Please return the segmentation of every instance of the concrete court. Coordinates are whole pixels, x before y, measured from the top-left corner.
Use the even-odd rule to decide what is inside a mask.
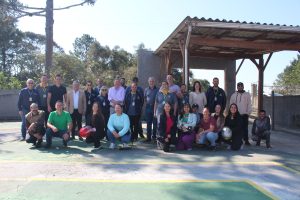
[[[34,149],[28,144],[18,141],[20,137],[20,122],[2,122],[0,126],[0,199],[56,199],[62,196],[66,199],[90,199],[96,196],[96,199],[118,199],[111,196],[115,190],[120,192],[119,199],[150,199],[149,197],[157,199],[251,199],[248,194],[259,195],[252,198],[259,199],[300,199],[300,136],[277,131],[273,132],[271,138],[273,149],[267,150],[264,144],[260,147],[253,146],[247,147],[240,151],[235,152],[224,149],[220,149],[215,152],[211,152],[201,149],[195,149],[190,152],[182,151],[167,153],[157,150],[154,144],[138,144],[133,150],[123,151],[107,149],[107,144],[102,143],[106,148],[94,152],[93,147],[77,140],[69,142],[69,148],[62,148],[61,140],[54,140],[52,149]],[[192,196],[184,196],[179,190],[185,190],[190,192]],[[227,193],[224,188],[228,189]],[[163,197],[159,196],[164,193]]]

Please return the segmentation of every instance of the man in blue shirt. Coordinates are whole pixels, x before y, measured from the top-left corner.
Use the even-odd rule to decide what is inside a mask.
[[[159,89],[156,86],[154,77],[149,77],[148,81],[149,85],[149,87],[145,88],[144,95],[145,100],[146,104],[145,113],[147,124],[147,138],[146,142],[151,142],[151,139],[155,140],[156,138],[157,125],[157,121],[155,117],[154,119],[154,108],[155,100],[157,93]],[[152,125],[153,123],[153,127],[152,129]]]
[[[137,86],[137,92],[143,96],[144,92],[142,87],[138,86],[139,79],[137,78],[139,77],[133,77],[132,79],[132,83],[135,83]],[[140,137],[143,138],[145,138],[143,134],[143,132],[141,120],[139,122],[139,128],[138,132]],[[131,91],[131,86],[129,86],[126,88],[125,95],[125,96],[129,94]]]
[[[22,89],[19,94],[18,105],[19,114],[20,114],[22,120],[21,131],[22,136],[21,141],[24,141],[26,136],[26,122],[25,115],[30,112],[30,105],[33,103],[40,105],[40,98],[38,93],[36,89],[34,89],[34,81],[31,79],[29,79],[26,81],[27,87]]]

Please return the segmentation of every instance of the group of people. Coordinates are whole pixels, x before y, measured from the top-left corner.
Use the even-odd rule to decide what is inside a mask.
[[[87,81],[83,92],[78,81],[73,81],[72,88],[69,92],[62,84],[62,78],[59,74],[55,76],[54,85],[48,86],[48,77],[44,74],[35,88],[33,79],[26,80],[27,87],[20,91],[18,103],[19,113],[22,119],[22,140],[26,139],[26,132],[30,136],[26,141],[34,144],[37,148],[41,147],[44,135],[46,135],[46,148],[50,148],[52,144],[52,137],[59,137],[63,139],[63,145],[67,146],[68,140],[74,140],[77,134],[80,141],[84,139],[78,133],[82,126],[83,116],[85,120],[85,125],[91,127],[89,136],[84,140],[89,143],[94,143],[94,148],[100,148],[102,139],[106,138],[110,143],[109,148],[116,148],[116,142],[120,141],[121,148],[129,148],[129,143],[137,141],[138,137],[145,138],[144,142],[157,141],[158,147],[168,152],[172,146],[179,150],[192,150],[194,143],[207,147],[212,150],[216,149],[217,144],[227,143],[229,149],[236,150],[241,149],[243,144],[250,145],[248,134],[248,122],[251,111],[251,98],[249,93],[244,91],[244,85],[240,81],[237,85],[237,91],[231,96],[229,109],[226,118],[223,113],[225,111],[227,98],[223,89],[219,87],[219,78],[213,78],[213,85],[204,93],[200,81],[195,81],[190,93],[185,83],[179,86],[174,84],[173,75],[168,75],[158,88],[153,77],[149,77],[148,86],[144,89],[138,85],[138,78],[134,77],[130,85],[126,87],[124,78],[115,78],[113,87],[107,88],[99,78],[94,88],[92,81]],[[262,109],[258,118],[254,121],[252,132],[252,139],[257,141],[256,145],[259,146],[262,138],[266,138],[266,145],[270,149],[270,120]],[[228,127],[232,132],[232,136],[229,140],[222,137],[222,127]],[[144,112],[147,124],[147,138],[143,134],[141,118]]]

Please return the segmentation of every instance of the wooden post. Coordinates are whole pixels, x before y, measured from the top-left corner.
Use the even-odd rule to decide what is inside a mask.
[[[263,92],[264,76],[264,60],[262,55],[260,59],[259,57],[258,70],[259,74],[258,81],[258,111],[262,109],[263,107]]]
[[[272,114],[271,118],[272,122],[271,127],[272,130],[275,130],[275,99],[274,90],[272,90]]]

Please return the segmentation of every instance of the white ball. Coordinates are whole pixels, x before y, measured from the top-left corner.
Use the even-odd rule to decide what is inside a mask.
[[[231,139],[232,135],[232,132],[230,128],[228,127],[224,127],[222,130],[222,135],[225,140],[227,140]]]

